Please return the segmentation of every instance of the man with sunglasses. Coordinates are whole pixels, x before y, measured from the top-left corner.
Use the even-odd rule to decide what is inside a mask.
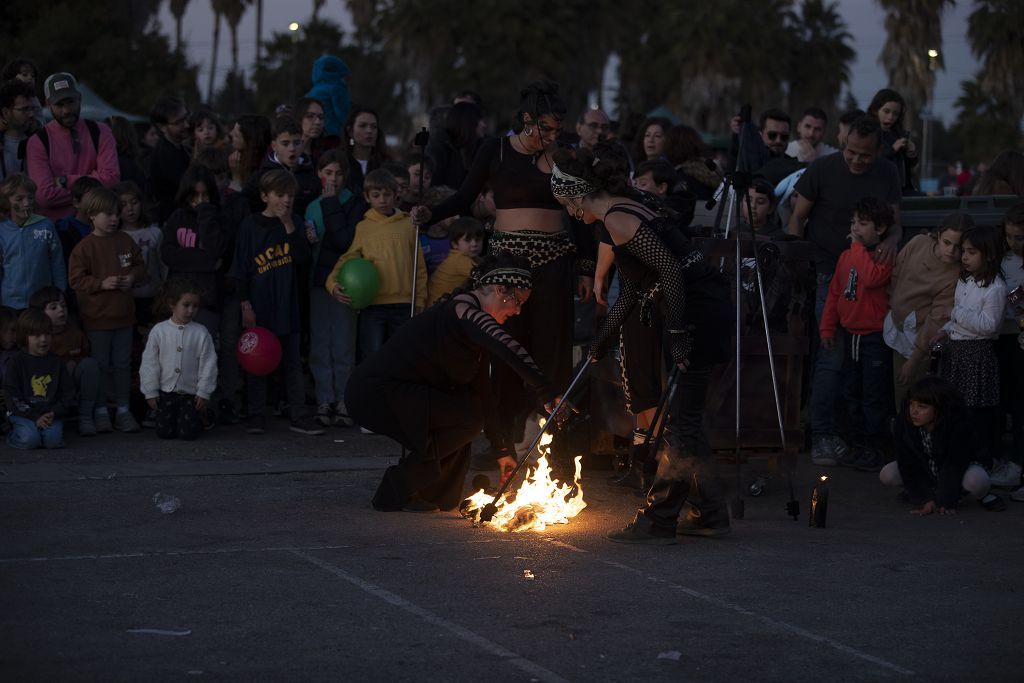
[[[163,96],[157,100],[150,112],[151,123],[161,133],[151,157],[150,166],[150,185],[153,196],[159,206],[159,220],[162,224],[177,207],[175,200],[181,179],[191,162],[191,157],[187,141],[189,137],[189,121],[190,113],[184,101],[175,96]]]
[[[28,140],[26,147],[26,166],[30,176],[37,186],[36,211],[55,222],[72,211],[71,187],[78,178],[85,176],[94,177],[107,187],[112,188],[121,180],[115,140],[108,125],[81,119],[81,96],[74,76],[66,71],[51,74],[44,82],[44,94],[53,119]]]

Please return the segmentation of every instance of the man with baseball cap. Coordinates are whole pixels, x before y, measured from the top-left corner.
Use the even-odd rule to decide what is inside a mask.
[[[28,141],[26,155],[28,173],[37,186],[36,211],[54,221],[67,215],[72,209],[71,185],[79,178],[86,175],[96,178],[106,187],[113,188],[120,180],[120,175],[115,140],[107,125],[81,119],[81,96],[75,76],[66,72],[57,72],[45,79],[43,89],[47,104],[54,118]]]

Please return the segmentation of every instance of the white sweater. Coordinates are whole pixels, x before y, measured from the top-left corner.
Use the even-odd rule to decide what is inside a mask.
[[[160,392],[194,395],[208,400],[217,386],[217,358],[212,339],[205,326],[195,322],[182,326],[168,319],[155,325],[150,332],[140,365],[140,388],[146,399],[157,398]]]
[[[998,277],[987,287],[980,287],[971,275],[966,281],[958,280],[955,293],[954,304],[950,319],[943,329],[949,332],[950,338],[954,340],[993,339],[998,337],[1003,321],[1004,310],[1006,303],[1006,285],[1002,278]]]

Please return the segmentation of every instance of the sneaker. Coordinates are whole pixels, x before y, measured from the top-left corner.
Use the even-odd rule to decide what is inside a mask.
[[[839,463],[830,437],[815,437],[812,443],[811,460],[813,465],[822,466],[835,466]]]
[[[354,420],[348,415],[346,406],[343,401],[340,401],[335,404],[334,411],[333,425],[347,428],[355,426]]]
[[[105,409],[100,409],[95,412],[94,422],[97,433],[109,433],[113,432],[113,426],[110,419],[108,410],[104,408]]]
[[[723,526],[707,526],[700,524],[699,518],[695,519],[688,516],[679,521],[677,525],[677,535],[708,537],[721,537],[731,533],[731,525],[727,523]]]
[[[156,410],[151,408],[152,409],[148,409],[144,418],[141,423],[141,427],[152,429],[156,427]]]
[[[983,508],[989,511],[1000,512],[1005,511],[1006,507],[1005,501],[999,496],[990,493],[979,501]]]
[[[609,531],[606,536],[611,541],[619,543],[659,545],[669,545],[676,544],[676,537],[674,533],[670,536],[657,535],[648,530],[639,528],[635,522],[627,525],[621,529]]]
[[[1018,502],[1024,502],[1024,485],[1008,495],[1012,500]]]
[[[325,429],[320,424],[314,417],[307,416],[291,421],[290,430],[294,432],[309,435],[321,435],[325,433]]]
[[[316,421],[320,423],[323,427],[327,427],[331,426],[333,421],[332,416],[332,410],[330,404],[325,403],[318,406],[315,416]]]
[[[248,418],[247,423],[246,432],[249,434],[262,434],[266,432],[266,418],[260,414],[252,415]]]
[[[1005,462],[994,469],[990,477],[991,486],[999,488],[1010,489],[1014,489],[1020,486],[1021,482],[1022,467],[1016,463],[1010,462]]]
[[[886,463],[885,459],[882,453],[876,449],[868,447],[858,449],[853,449],[860,454],[851,462],[850,466],[859,471],[866,472],[879,472]]]
[[[115,417],[114,426],[117,431],[128,433],[135,433],[140,431],[140,426],[133,416],[129,411],[118,411]]]
[[[834,452],[840,461],[841,461],[849,456],[852,450],[850,446],[840,437],[837,435],[831,435],[829,439]]]
[[[92,417],[87,415],[80,415],[78,421],[78,431],[79,435],[89,437],[98,435],[96,425]]]
[[[228,399],[221,399],[218,403],[218,419],[221,424],[228,425],[237,424],[242,420],[233,402]]]

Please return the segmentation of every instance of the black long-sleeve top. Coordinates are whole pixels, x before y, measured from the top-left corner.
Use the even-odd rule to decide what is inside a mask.
[[[204,203],[194,208],[188,207],[179,208],[169,216],[163,227],[163,238],[161,248],[161,258],[168,268],[168,278],[183,275],[193,279],[202,289],[202,304],[208,308],[219,308],[223,286],[222,268],[224,261],[229,260],[230,235],[226,229],[225,220],[219,208],[212,204]]]
[[[164,222],[175,210],[175,200],[181,179],[191,162],[191,158],[188,149],[183,146],[173,144],[162,136],[154,147],[150,160],[149,188],[159,207],[159,221]]]
[[[59,419],[64,417],[74,400],[75,388],[62,359],[52,352],[44,356],[34,356],[22,351],[17,353],[9,362],[4,373],[4,388],[9,408],[13,415],[34,421],[46,413],[53,412],[55,417]]]
[[[354,240],[356,227],[369,208],[362,196],[352,194],[345,202],[341,202],[339,197],[324,197],[320,203],[324,225],[324,232],[321,242],[317,262],[314,266],[313,282],[322,284],[334,268],[338,260],[349,248]]]
[[[896,421],[895,440],[897,463],[903,484],[911,499],[919,505],[933,500],[938,507],[956,508],[961,494],[962,478],[969,464],[978,457],[978,437],[972,416],[967,409],[962,408],[938,421],[930,435],[931,444],[930,449],[926,448],[922,430],[911,424],[905,405]]]

